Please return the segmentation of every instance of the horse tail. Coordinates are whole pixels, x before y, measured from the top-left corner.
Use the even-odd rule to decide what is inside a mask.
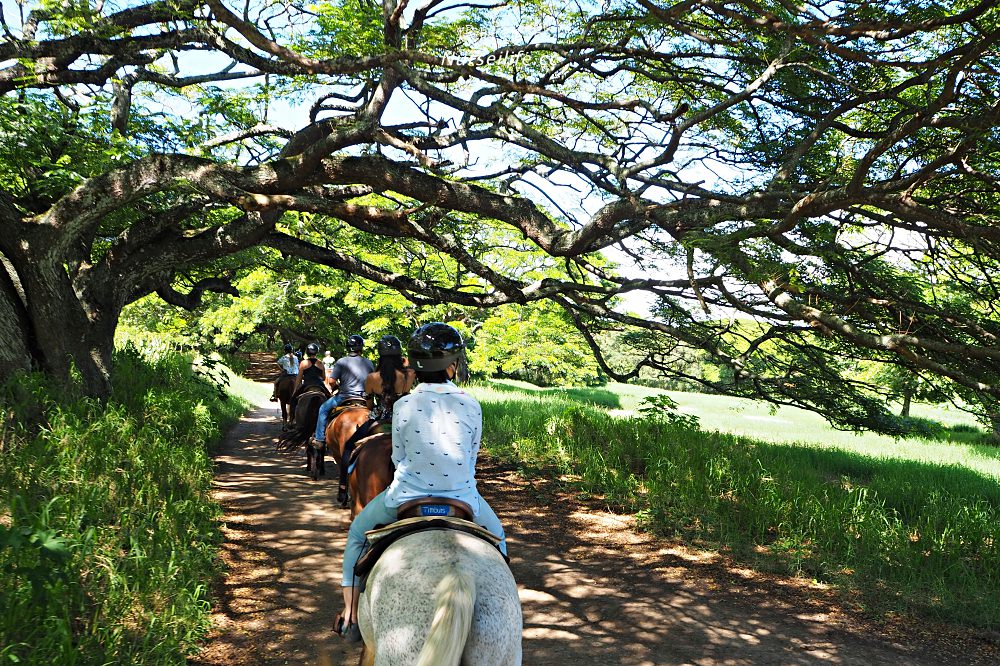
[[[454,571],[448,573],[437,586],[435,593],[435,612],[429,633],[415,666],[458,666],[460,662],[471,627],[476,601],[475,581],[467,572]]]

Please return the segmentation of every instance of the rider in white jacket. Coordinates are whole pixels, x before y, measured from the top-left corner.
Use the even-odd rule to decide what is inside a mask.
[[[499,518],[476,490],[475,467],[482,436],[482,413],[479,402],[452,382],[465,344],[461,336],[452,326],[437,322],[422,326],[412,335],[408,347],[409,360],[421,383],[407,396],[399,398],[395,403],[392,420],[392,459],[396,468],[393,480],[385,491],[371,500],[352,522],[345,551],[342,582],[345,610],[335,622],[335,628],[351,643],[361,639],[357,629],[354,566],[363,549],[366,532],[378,525],[395,521],[397,508],[409,500],[428,497],[445,497],[463,501],[472,508],[475,522],[501,538],[500,549],[506,556],[505,534]]]

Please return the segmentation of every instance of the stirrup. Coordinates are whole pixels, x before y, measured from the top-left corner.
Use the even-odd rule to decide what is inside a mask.
[[[276,402],[278,401],[277,397],[273,396],[272,396],[269,398],[269,402]]]

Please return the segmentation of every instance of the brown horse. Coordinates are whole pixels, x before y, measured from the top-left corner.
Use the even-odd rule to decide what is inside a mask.
[[[278,380],[275,392],[275,397],[279,400],[282,417],[282,431],[287,431],[289,427],[291,419],[293,415],[289,413],[289,406],[294,390],[296,376],[286,374]]]
[[[339,409],[326,428],[325,439],[328,449],[340,468],[344,464],[343,457],[344,445],[350,438],[368,419],[369,411],[367,406],[358,406],[351,405]],[[347,507],[347,487],[338,487],[338,501],[341,507]]]
[[[349,477],[349,482],[352,519],[376,496],[387,488],[392,481],[395,469],[391,458],[392,446],[391,433],[378,433],[361,439],[355,446],[353,460],[348,462],[352,467]]]

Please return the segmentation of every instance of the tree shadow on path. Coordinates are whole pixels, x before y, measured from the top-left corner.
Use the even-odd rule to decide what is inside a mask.
[[[518,581],[524,614],[524,664],[528,666],[647,665],[872,664],[912,665],[998,663],[998,650],[987,644],[949,646],[902,638],[897,644],[849,627],[858,626],[821,592],[804,589],[804,583],[764,576],[728,565],[717,556],[681,549],[635,530],[631,517],[609,514],[561,493],[556,483],[526,480],[484,457],[480,460],[479,487],[507,527],[514,577]],[[225,509],[223,557],[229,572],[215,588],[212,630],[203,650],[188,661],[196,666],[228,666],[236,664],[356,664],[359,650],[340,641],[330,630],[332,618],[340,610],[339,577],[350,513],[335,507],[336,483],[332,464],[327,476],[314,483],[306,477],[302,454],[275,454],[273,441],[281,429],[270,404],[243,417],[216,455],[215,495]]]

